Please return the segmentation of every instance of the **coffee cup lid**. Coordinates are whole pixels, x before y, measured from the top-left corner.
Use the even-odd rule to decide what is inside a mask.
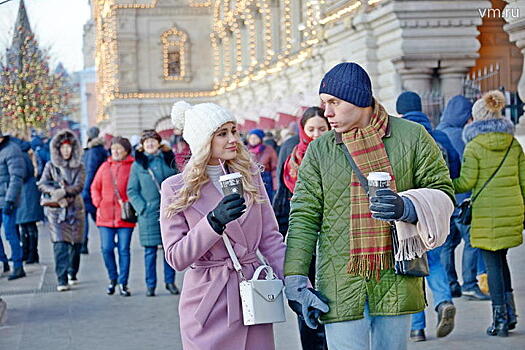
[[[367,178],[368,180],[379,181],[390,181],[391,179],[391,177],[389,173],[385,172],[370,172]]]
[[[232,173],[220,176],[219,181],[225,181],[240,178],[242,178],[242,174],[241,174],[237,172],[236,173]]]

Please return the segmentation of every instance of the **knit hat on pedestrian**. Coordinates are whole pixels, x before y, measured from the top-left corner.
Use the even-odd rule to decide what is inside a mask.
[[[131,153],[132,147],[130,141],[126,138],[118,136],[116,137],[114,137],[111,141],[111,145],[118,144],[122,146],[124,148],[128,155]]]
[[[319,90],[319,94],[324,93],[331,95],[359,107],[363,108],[371,106],[373,100],[371,82],[367,72],[358,64],[351,62],[344,62],[346,63],[341,63],[332,68],[322,79]]]
[[[162,140],[161,136],[153,129],[147,129],[149,130],[144,130],[141,135],[140,142],[142,145],[146,139],[152,138],[156,140],[160,143]]]
[[[486,93],[479,99],[475,102],[472,108],[472,116],[475,121],[479,120],[494,119],[503,118],[501,111],[504,107],[506,103],[503,93],[497,90],[493,90]]]
[[[210,138],[217,129],[228,122],[238,123],[236,119],[230,112],[218,105],[213,103],[205,103],[192,105],[184,101],[179,101],[174,104],[172,108],[171,115],[172,122],[175,128],[183,131],[183,137],[190,147],[191,153],[196,154],[210,142]]]
[[[249,131],[248,136],[252,135],[253,134],[259,137],[262,142],[264,140],[265,134],[263,130],[259,129],[251,129],[253,130]]]
[[[86,133],[89,140],[91,140],[99,136],[100,131],[98,127],[94,126],[90,128],[89,128]]]
[[[400,94],[396,102],[396,109],[397,113],[403,115],[410,112],[422,112],[422,105],[420,96],[416,93],[412,91],[406,91]]]

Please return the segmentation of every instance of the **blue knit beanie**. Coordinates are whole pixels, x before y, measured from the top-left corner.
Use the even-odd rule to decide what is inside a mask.
[[[261,142],[264,138],[265,134],[263,130],[259,129],[251,129],[253,130],[249,131],[248,136],[252,134],[254,134],[260,138],[261,140]]]
[[[368,107],[372,105],[372,90],[370,78],[365,70],[358,64],[351,62],[345,62],[337,65],[327,72],[320,83],[319,94],[324,93],[331,95],[362,108]]]
[[[416,93],[411,91],[406,91],[399,95],[396,103],[396,107],[397,113],[403,115],[410,112],[422,112],[422,105],[420,96]]]

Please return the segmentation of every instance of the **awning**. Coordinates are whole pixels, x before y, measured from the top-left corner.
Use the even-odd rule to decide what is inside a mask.
[[[266,130],[275,128],[276,122],[275,120],[270,118],[261,116],[259,119],[258,126],[260,128]]]
[[[277,113],[278,116],[276,124],[276,127],[288,127],[289,124],[297,121],[297,118],[293,115],[288,114],[280,112]]]

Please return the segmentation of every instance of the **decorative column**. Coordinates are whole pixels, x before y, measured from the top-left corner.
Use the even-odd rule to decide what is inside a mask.
[[[518,16],[509,16],[504,18],[508,23],[504,26],[504,30],[509,34],[510,41],[515,42],[516,46],[520,49],[525,58],[525,0],[507,0],[505,1],[510,4],[506,6],[505,10],[511,13],[515,13],[517,12]],[[522,101],[525,101],[525,61],[523,67],[522,74],[518,84],[518,93]],[[525,118],[520,116],[519,123],[516,129],[516,134],[525,135]],[[509,9],[517,9],[513,11]]]
[[[439,69],[439,71],[441,82],[441,88],[442,94],[444,98],[445,104],[454,96],[463,94],[463,84],[466,76],[470,68],[458,66],[460,67],[451,67]]]

